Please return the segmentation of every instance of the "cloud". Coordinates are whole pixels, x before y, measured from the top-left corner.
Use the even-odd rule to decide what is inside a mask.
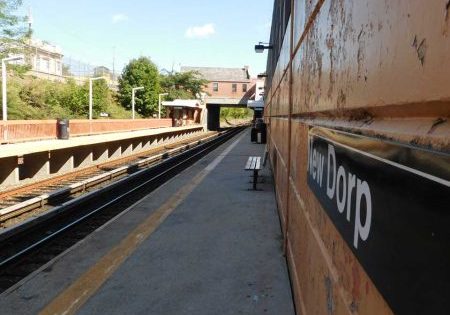
[[[185,35],[188,38],[206,38],[214,34],[215,32],[214,24],[210,23],[209,23],[202,26],[192,26],[190,27],[186,30]]]
[[[116,24],[117,23],[125,21],[129,19],[127,15],[120,13],[118,14],[116,14],[112,16],[112,23]]]

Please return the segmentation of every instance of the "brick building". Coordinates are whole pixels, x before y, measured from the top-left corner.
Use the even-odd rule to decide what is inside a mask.
[[[200,73],[201,77],[205,79],[209,82],[205,90],[209,94],[205,97],[207,104],[209,99],[223,99],[226,105],[225,99],[233,99],[232,103],[236,105],[236,101],[243,104],[254,96],[256,79],[250,79],[248,65],[241,68],[204,67],[191,67],[183,66],[181,68],[181,72],[195,71]]]

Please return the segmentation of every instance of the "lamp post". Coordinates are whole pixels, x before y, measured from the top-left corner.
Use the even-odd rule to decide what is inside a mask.
[[[162,93],[160,94],[159,95],[158,110],[158,119],[161,119],[161,96],[164,96],[169,94],[167,93]]]
[[[10,61],[20,60],[24,58],[21,56],[11,56],[13,57],[3,58],[2,61],[2,119],[5,123],[7,120],[7,74],[6,63]],[[7,140],[7,129],[5,125],[3,136],[3,140]]]
[[[89,120],[92,120],[93,116],[92,114],[93,108],[93,87],[92,82],[96,80],[104,79],[104,77],[97,77],[93,78],[89,78]]]
[[[145,88],[143,87],[134,87],[136,88],[132,88],[132,118],[134,121],[135,117],[135,91],[139,90],[143,90]]]

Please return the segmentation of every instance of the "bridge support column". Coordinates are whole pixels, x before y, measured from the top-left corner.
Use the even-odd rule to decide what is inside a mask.
[[[208,106],[207,111],[207,129],[210,131],[215,131],[219,130],[220,126],[220,106]]]

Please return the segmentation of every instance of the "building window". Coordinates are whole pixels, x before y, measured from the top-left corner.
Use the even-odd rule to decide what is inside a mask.
[[[247,92],[247,84],[243,84],[242,87],[242,92],[245,92],[243,93]]]
[[[215,82],[213,84],[213,90],[214,92],[218,92],[218,84],[219,83]]]
[[[50,60],[47,58],[41,58],[40,63],[40,70],[44,72],[48,73],[50,68]]]
[[[233,93],[237,92],[237,84],[232,84],[232,91]]]

